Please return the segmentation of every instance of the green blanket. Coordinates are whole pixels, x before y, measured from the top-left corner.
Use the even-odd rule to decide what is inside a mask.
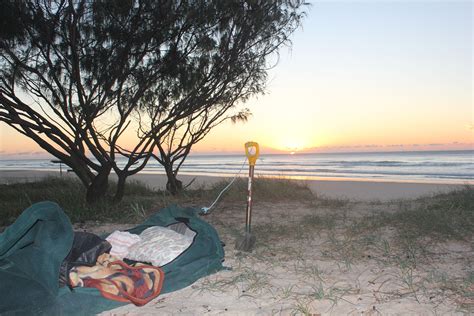
[[[111,309],[125,304],[103,298],[95,288],[77,288],[71,291],[67,287],[59,288],[58,280],[60,264],[70,251],[73,239],[73,230],[68,218],[57,204],[50,202],[42,202],[34,205],[24,211],[13,224],[0,235],[0,315],[88,315]],[[186,287],[202,277],[222,269],[224,253],[220,240],[214,228],[196,215],[195,209],[171,206],[159,211],[140,225],[129,230],[132,233],[139,233],[151,226],[166,226],[179,222],[185,222],[196,234],[192,245],[176,259],[162,267],[165,273],[164,283],[162,293],[171,292]]]

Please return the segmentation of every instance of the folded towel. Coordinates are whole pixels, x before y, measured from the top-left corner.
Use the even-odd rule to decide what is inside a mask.
[[[140,236],[126,232],[119,231],[115,231],[105,239],[112,245],[111,251],[110,249],[110,254],[120,259],[122,259],[128,255],[130,247],[141,241]]]

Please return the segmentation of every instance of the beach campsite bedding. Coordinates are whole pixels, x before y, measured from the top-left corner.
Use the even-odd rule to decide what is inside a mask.
[[[103,296],[109,299],[127,303],[132,303],[138,306],[144,305],[159,295],[162,287],[164,275],[162,270],[158,267],[153,266],[140,263],[129,265],[122,261],[104,252],[98,259],[94,266],[77,266],[71,269],[69,273],[69,285],[73,287],[90,287],[98,289]]]
[[[93,314],[112,309],[127,303],[142,305],[162,293],[167,293],[186,287],[202,277],[222,269],[224,254],[222,244],[214,228],[198,216],[196,209],[171,206],[161,210],[149,218],[142,224],[126,231],[131,234],[140,236],[144,232],[160,231],[167,235],[172,230],[190,244],[181,244],[182,252],[173,254],[173,258],[160,267],[143,262],[119,258],[109,254],[112,246],[108,241],[92,234],[84,233],[74,233],[69,219],[57,204],[50,202],[42,202],[33,205],[24,211],[0,236],[0,314],[13,315],[76,315]],[[162,227],[159,229],[150,229],[154,227]]]
[[[114,231],[113,233],[106,237],[106,241],[108,241],[111,245],[110,254],[116,257],[121,259],[127,256],[129,252],[131,247],[135,244],[141,241],[139,235],[129,233],[129,232],[118,231]]]
[[[129,252],[126,256],[127,259],[131,259],[137,261],[149,262],[155,266],[162,266],[172,261],[192,245],[193,237],[178,233],[171,229],[159,226],[154,226],[145,230],[139,235],[140,239],[140,242],[136,243],[130,248]]]

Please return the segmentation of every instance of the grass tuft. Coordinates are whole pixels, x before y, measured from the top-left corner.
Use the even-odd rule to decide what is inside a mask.
[[[252,196],[255,201],[268,201],[272,202],[290,200],[301,200],[306,201],[313,200],[314,197],[311,191],[303,182],[287,179],[278,179],[272,178],[258,177],[254,179]],[[238,178],[226,192],[222,196],[222,202],[245,202],[248,194],[248,180],[245,178]],[[220,181],[211,186],[210,189],[201,189],[190,193],[193,197],[216,196],[226,187],[230,180],[226,179],[227,180]]]
[[[36,182],[8,184],[0,184],[0,205],[1,209],[0,226],[10,225],[22,211],[34,203],[47,200],[58,203],[65,211],[70,218],[72,222],[97,221],[120,222],[143,220],[152,212],[172,204],[185,204],[191,206],[201,206],[214,199],[229,182],[228,179],[217,183],[208,189],[204,188],[199,188],[192,190],[188,190],[177,196],[173,196],[165,191],[155,191],[137,181],[126,182],[125,195],[122,201],[116,204],[112,203],[110,198],[89,206],[85,201],[86,189],[77,179],[54,177],[50,177]],[[283,179],[256,178],[254,184],[254,199],[261,201],[277,201],[299,199],[312,199],[312,193],[305,185],[299,182]],[[247,195],[247,180],[242,178],[236,180],[228,191],[224,193],[221,200],[225,202],[238,202],[245,203]],[[114,192],[117,184],[111,181],[109,192]]]
[[[88,205],[85,201],[86,191],[84,187],[78,180],[56,177],[50,177],[36,182],[9,184],[4,184],[0,185],[0,206],[2,215],[0,218],[0,226],[9,225],[20,215],[22,211],[36,202],[45,201],[51,201],[57,203],[62,207],[73,223],[75,222],[96,221],[121,222],[133,222],[142,219],[146,215],[144,211],[152,206],[155,193],[143,185],[136,183],[131,183],[126,185],[126,193],[122,202],[116,204],[108,200],[104,200],[92,205]],[[111,189],[116,185],[111,182]]]
[[[463,189],[445,194],[438,195],[434,197],[420,199],[412,203],[404,202],[400,204],[398,212],[382,215],[381,222],[387,225],[391,225],[397,228],[399,235],[405,239],[416,239],[429,237],[433,239],[442,240],[464,240],[471,237],[474,232],[474,187],[466,187]]]

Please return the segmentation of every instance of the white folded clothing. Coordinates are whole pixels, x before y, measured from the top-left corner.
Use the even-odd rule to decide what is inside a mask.
[[[127,256],[130,247],[141,241],[141,239],[139,235],[129,233],[129,232],[115,231],[105,239],[112,245],[111,251],[110,249],[110,254],[119,258],[122,259]]]
[[[155,266],[162,266],[172,261],[187,249],[193,242],[194,238],[186,236],[166,227],[156,226],[145,229],[140,235],[141,238],[140,242],[131,247],[129,252],[126,256],[127,259],[131,259],[136,261],[149,262]]]

